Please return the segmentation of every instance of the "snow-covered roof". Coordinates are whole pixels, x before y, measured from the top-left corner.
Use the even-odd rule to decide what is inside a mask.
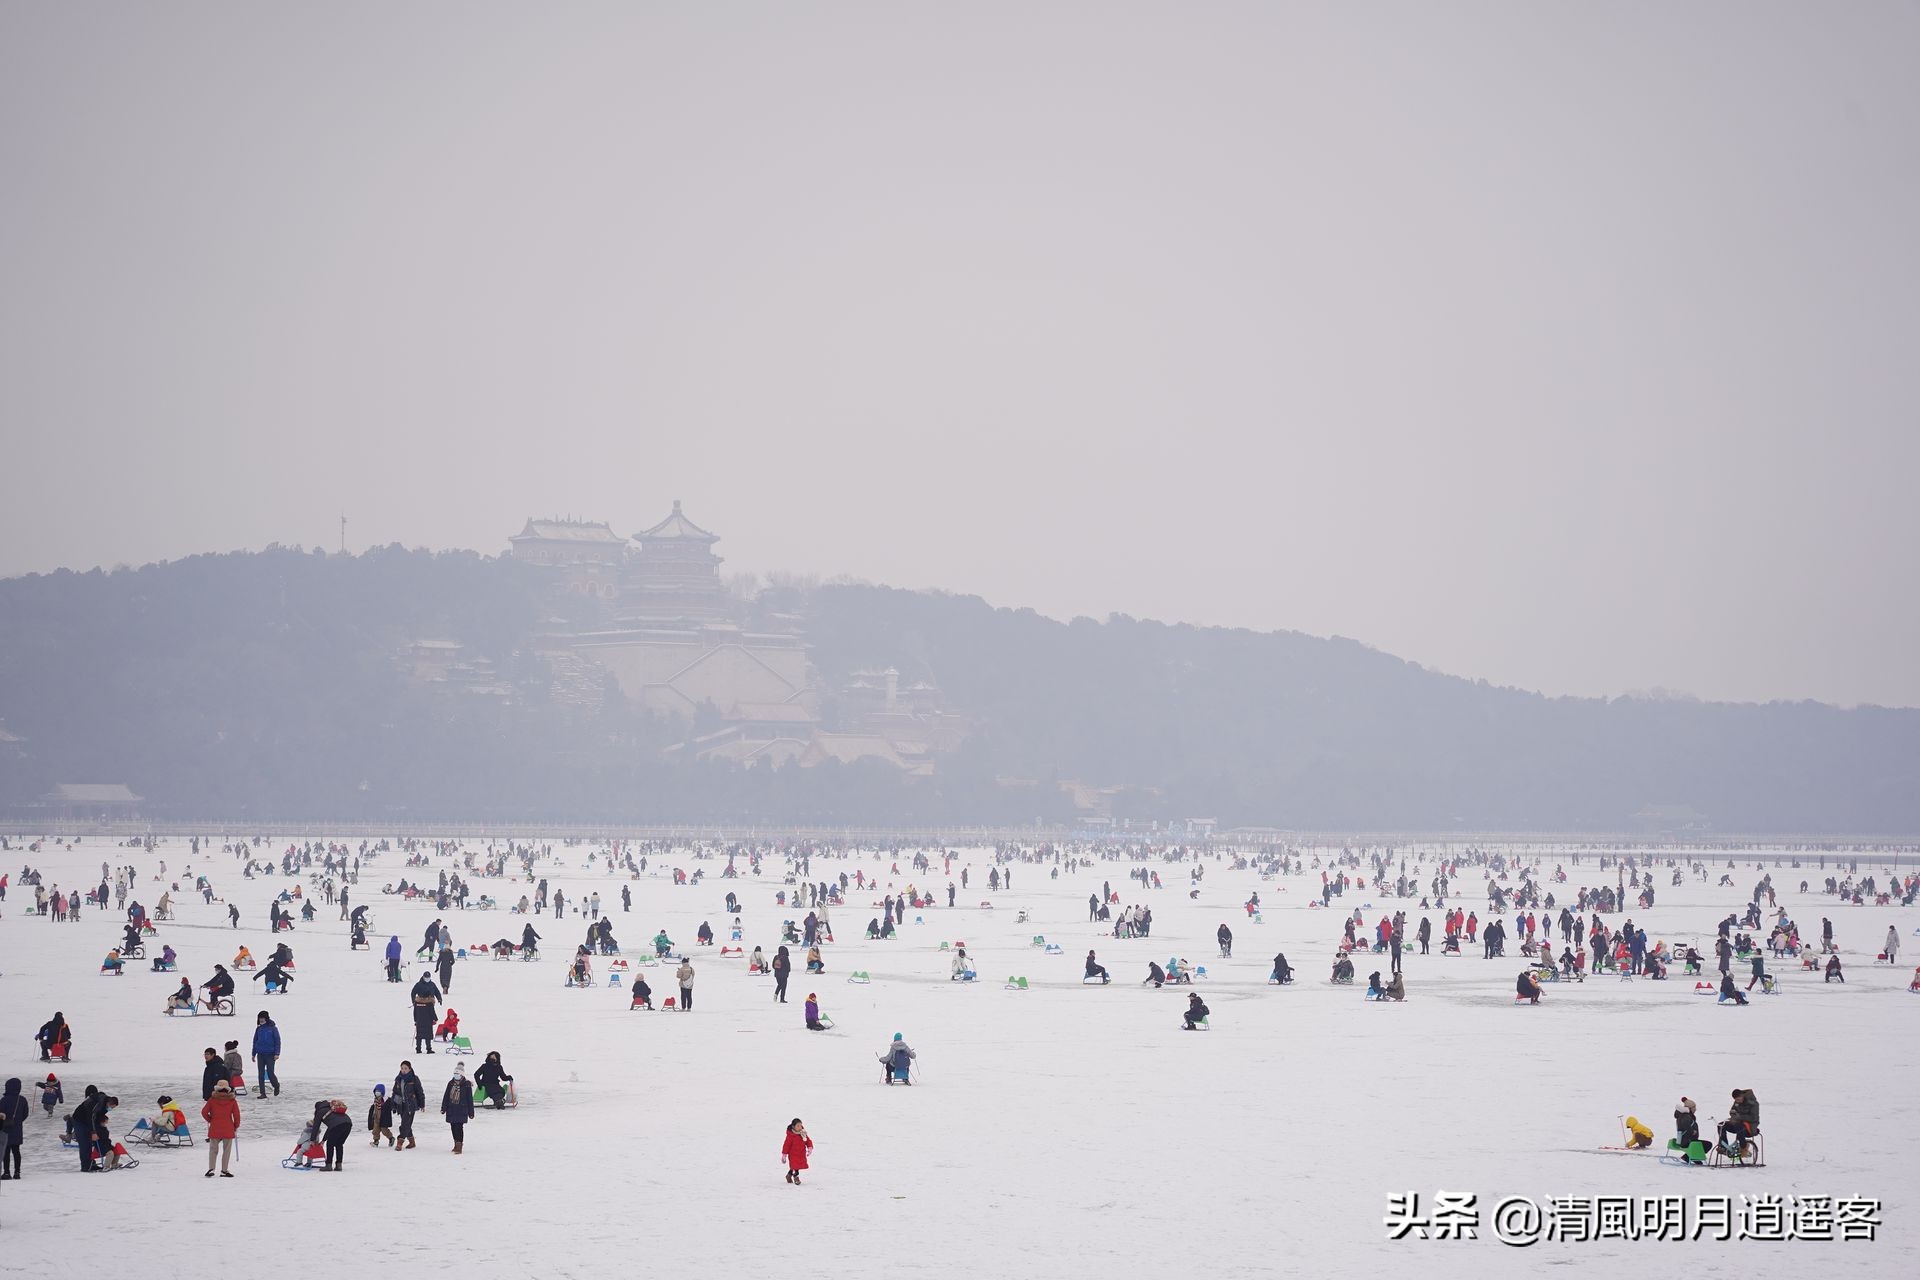
[[[675,500],[670,514],[666,519],[649,529],[635,535],[639,540],[670,539],[709,542],[719,541],[718,536],[699,527],[684,516],[680,500]]]
[[[623,544],[627,541],[614,532],[607,523],[551,519],[547,520],[529,519],[521,534],[510,537],[509,542],[525,540],[589,542]]]

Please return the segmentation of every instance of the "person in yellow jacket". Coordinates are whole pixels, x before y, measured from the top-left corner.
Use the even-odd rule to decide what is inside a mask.
[[[156,1100],[159,1110],[156,1115],[144,1118],[135,1126],[136,1130],[145,1127],[160,1133],[177,1133],[185,1124],[185,1113],[170,1095],[162,1095]]]
[[[1638,1149],[1650,1147],[1654,1137],[1654,1133],[1634,1116],[1627,1116],[1624,1122],[1628,1137],[1627,1145],[1631,1148]]]

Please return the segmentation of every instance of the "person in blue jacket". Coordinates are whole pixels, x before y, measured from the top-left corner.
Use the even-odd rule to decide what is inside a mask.
[[[263,1097],[270,1083],[274,1095],[279,1096],[281,1088],[275,1069],[276,1061],[281,1052],[282,1043],[279,1029],[267,1011],[262,1010],[257,1013],[257,1023],[252,1044],[252,1055],[257,1065],[258,1081],[257,1090]]]
[[[397,935],[392,935],[385,949],[385,957],[387,968],[387,980],[392,983],[402,982],[401,965],[403,954],[403,947]]]

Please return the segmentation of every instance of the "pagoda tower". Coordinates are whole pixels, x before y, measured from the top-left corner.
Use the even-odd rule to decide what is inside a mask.
[[[630,565],[621,614],[639,623],[694,625],[727,620],[731,612],[729,598],[718,571],[723,559],[712,552],[719,537],[693,523],[683,513],[681,503],[675,499],[670,515],[658,524],[633,536],[640,548]]]

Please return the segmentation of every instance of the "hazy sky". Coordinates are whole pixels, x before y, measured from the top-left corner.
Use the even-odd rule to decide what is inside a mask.
[[[1920,8],[1913,4],[595,4],[12,3],[0,22],[0,575],[282,543],[379,543],[500,549],[528,514],[582,513],[632,533],[682,499],[736,570],[787,569],[973,592],[1001,604],[1347,635],[1440,669],[1559,693],[1665,688],[1725,698],[1805,697],[1920,705]]]

